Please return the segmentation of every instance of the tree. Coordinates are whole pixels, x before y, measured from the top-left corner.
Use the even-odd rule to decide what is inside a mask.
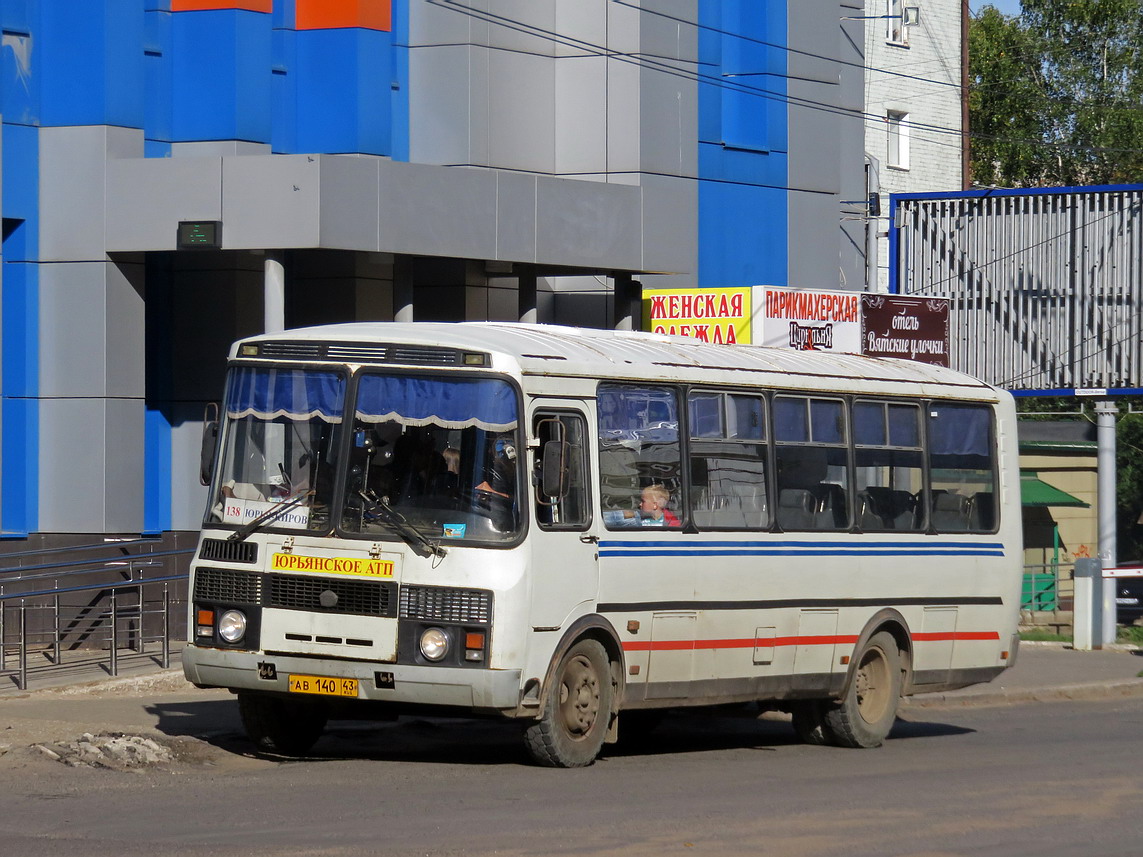
[[[1024,0],[1021,15],[1010,18],[988,5],[969,24],[971,168],[975,184],[1013,187],[1086,185],[1143,181],[1143,0]]]

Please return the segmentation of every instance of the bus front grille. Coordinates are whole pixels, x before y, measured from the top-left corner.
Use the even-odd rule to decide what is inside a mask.
[[[193,597],[195,601],[246,604],[261,604],[262,596],[262,575],[254,572],[228,570],[205,567],[199,567],[195,572],[194,592]]]
[[[264,607],[331,613],[389,617],[394,615],[392,592],[393,584],[374,581],[338,580],[273,574],[269,576]]]
[[[400,593],[398,614],[400,618],[433,621],[490,624],[492,615],[492,593],[483,590],[452,588],[448,587],[403,586]]]
[[[238,563],[253,563],[257,561],[258,547],[257,543],[246,541],[233,541],[207,538],[203,540],[200,550],[200,559]]]

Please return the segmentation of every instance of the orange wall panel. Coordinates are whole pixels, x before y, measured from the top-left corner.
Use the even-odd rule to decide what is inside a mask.
[[[296,0],[295,15],[295,29],[300,30],[344,28],[364,28],[383,31],[391,31],[391,0]]]

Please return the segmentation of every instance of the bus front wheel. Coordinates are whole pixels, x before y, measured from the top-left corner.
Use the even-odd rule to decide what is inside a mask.
[[[259,750],[291,756],[303,755],[309,751],[321,736],[326,726],[327,716],[323,707],[313,703],[296,701],[254,692],[239,691],[238,695],[239,713],[247,735]]]
[[[525,744],[533,760],[544,766],[565,768],[582,767],[592,764],[600,751],[607,733],[612,710],[613,689],[609,659],[603,646],[595,640],[583,639],[574,644],[562,657],[554,674],[553,684],[548,691],[541,717],[526,728]]]
[[[868,748],[880,746],[888,735],[895,721],[902,687],[901,656],[895,639],[889,632],[881,631],[871,637],[859,656],[852,679],[844,697],[825,711],[824,726],[832,743],[847,747]]]

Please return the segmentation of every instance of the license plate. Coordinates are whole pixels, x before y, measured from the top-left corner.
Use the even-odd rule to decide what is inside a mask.
[[[358,697],[358,680],[354,678],[341,678],[290,674],[288,678],[289,692],[342,697]]]

